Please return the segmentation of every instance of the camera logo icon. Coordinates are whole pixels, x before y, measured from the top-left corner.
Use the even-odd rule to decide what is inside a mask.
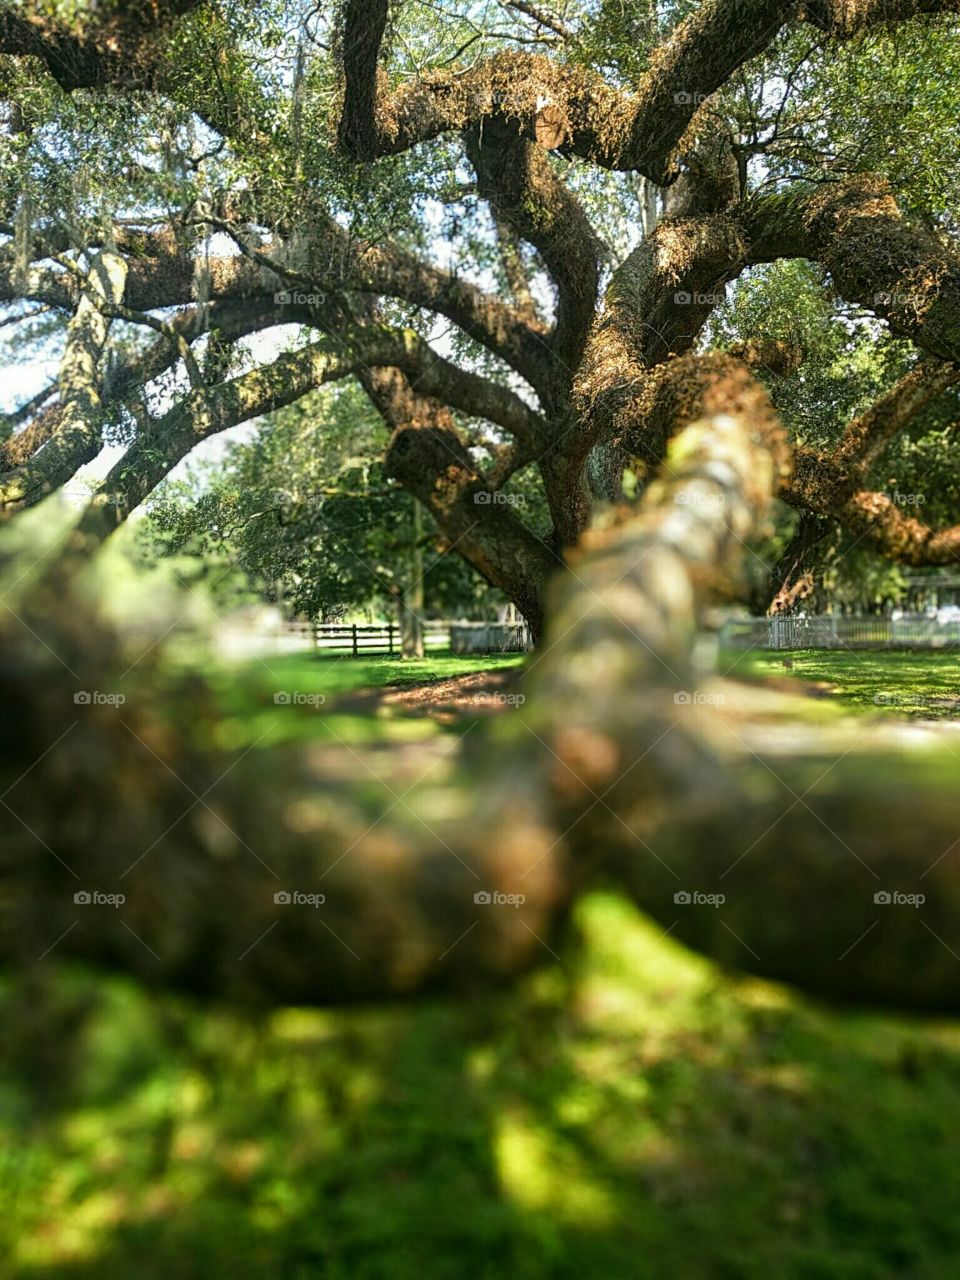
[[[481,491],[474,494],[474,504],[490,504],[492,499],[491,493],[485,491]]]
[[[275,704],[285,705],[291,703],[291,696],[289,692],[283,691],[279,691],[274,694],[274,698],[273,700]]]
[[[678,305],[689,305],[692,301],[692,295],[686,291],[675,291],[673,297],[674,303]]]
[[[291,892],[282,890],[274,893],[273,898],[275,904],[282,905],[287,905],[291,903]]]
[[[289,305],[292,301],[290,292],[285,290],[274,293],[274,303],[280,305]]]
[[[689,905],[691,902],[691,895],[689,891],[681,891],[683,890],[675,892],[673,899],[674,903],[680,905]]]
[[[874,903],[880,905],[887,905],[891,903],[891,895],[889,891],[878,891],[874,893]]]
[[[73,700],[76,705],[89,705],[92,701],[92,694],[88,691],[77,691],[74,695]]]
[[[492,897],[490,891],[479,891],[474,894],[474,903],[483,905],[492,903]]]
[[[689,692],[685,691],[678,691],[674,696],[674,700],[675,704],[680,704],[684,705],[691,703],[691,696]]]
[[[74,903],[78,905],[89,905],[92,900],[91,893],[88,891],[76,891],[73,897]]]

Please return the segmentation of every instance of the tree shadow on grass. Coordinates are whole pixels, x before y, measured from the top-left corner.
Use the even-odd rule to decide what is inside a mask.
[[[9,993],[1,1016],[14,1034],[4,1084],[7,1161],[4,1224],[12,1274],[66,1280],[267,1275],[358,1280],[645,1278],[775,1280],[779,1277],[944,1277],[956,1273],[960,1228],[954,1209],[960,1184],[960,1028],[821,1010],[770,984],[730,980],[662,938],[620,899],[594,894],[578,912],[585,940],[566,971],[555,965],[507,995],[471,1001],[434,1001],[408,1008],[325,1011],[283,1009],[262,1020],[205,1009],[69,970],[58,973],[49,1028],[57,1049],[37,1056],[43,1018],[26,1034],[24,1001]]]

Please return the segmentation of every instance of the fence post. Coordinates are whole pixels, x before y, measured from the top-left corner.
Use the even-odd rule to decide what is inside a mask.
[[[312,630],[313,644],[315,649],[319,649],[319,622],[314,618],[312,625]]]
[[[353,658],[358,658],[357,624],[352,624],[352,636]]]
[[[393,656],[393,637],[394,625],[391,621],[388,625],[388,635],[389,655]]]

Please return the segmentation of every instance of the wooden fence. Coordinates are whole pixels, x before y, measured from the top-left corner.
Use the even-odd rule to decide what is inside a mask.
[[[394,623],[365,625],[357,624],[325,624],[308,621],[292,621],[283,624],[282,638],[325,653],[348,656],[401,655],[400,627]],[[449,649],[456,653],[521,652],[530,647],[529,629],[523,624],[507,624],[436,621],[425,621],[423,625],[424,647],[427,652]]]

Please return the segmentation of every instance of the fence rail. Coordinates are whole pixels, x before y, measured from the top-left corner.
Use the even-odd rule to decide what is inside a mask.
[[[942,621],[932,618],[914,616],[899,618],[818,615],[807,617],[754,617],[727,620],[721,631],[721,645],[732,648],[761,648],[777,650],[820,649],[937,649],[960,647],[960,621]]]
[[[281,630],[283,640],[331,654],[344,654],[356,657],[368,655],[399,655],[402,650],[399,624],[324,624],[307,621],[292,621],[283,623]],[[422,624],[425,651],[433,651],[449,648],[455,653],[522,652],[531,647],[529,630],[525,624],[504,624],[472,622],[426,621]]]

